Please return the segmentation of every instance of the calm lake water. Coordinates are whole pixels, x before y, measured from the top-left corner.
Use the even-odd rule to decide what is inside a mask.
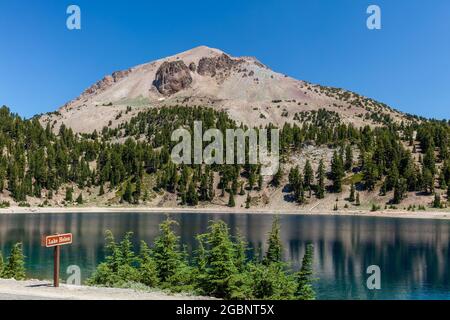
[[[295,268],[299,266],[306,243],[313,243],[315,247],[315,275],[318,279],[315,285],[318,299],[450,299],[450,221],[338,216],[325,216],[281,215],[282,238],[285,248],[285,258],[293,262]],[[72,232],[74,236],[74,244],[62,248],[61,267],[63,280],[67,277],[64,272],[69,265],[77,265],[81,267],[83,280],[89,277],[96,265],[104,259],[104,232],[109,228],[118,238],[127,231],[134,231],[136,240],[151,242],[158,234],[158,224],[166,218],[166,214],[142,213],[92,213],[48,214],[42,213],[29,215],[0,215],[0,250],[5,254],[15,242],[23,242],[27,263],[28,275],[33,278],[52,279],[52,250],[41,247],[40,242],[41,235],[62,232]],[[209,220],[221,219],[228,223],[233,234],[238,230],[246,237],[252,247],[265,249],[266,236],[270,229],[273,217],[271,215],[253,214],[230,215],[226,214],[199,214],[188,213],[170,215],[179,222],[178,230],[183,243],[187,244],[189,250],[195,248],[195,235],[206,231]],[[367,275],[366,270],[369,265],[378,265],[381,269],[381,290],[367,290],[366,285]]]

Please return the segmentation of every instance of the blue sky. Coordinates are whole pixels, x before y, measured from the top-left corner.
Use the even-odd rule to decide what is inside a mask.
[[[384,102],[402,111],[437,118],[450,118],[450,0],[385,0],[308,0],[282,1],[278,0],[170,1],[43,0],[39,1],[11,1],[1,0],[0,8],[0,105],[6,104],[15,112],[27,117],[43,112],[52,111],[78,95],[86,88],[106,74],[203,45],[219,48],[233,56],[248,55],[254,56],[274,70],[296,78],[321,84],[349,89]],[[80,5],[82,17],[82,30],[72,32],[66,28],[66,9],[71,4]],[[382,30],[371,31],[366,28],[366,9],[371,4],[380,5],[382,12]]]

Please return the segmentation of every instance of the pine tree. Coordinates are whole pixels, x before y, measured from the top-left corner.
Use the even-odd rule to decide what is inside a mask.
[[[283,177],[283,172],[281,166],[280,166],[278,170],[273,177],[272,182],[272,184],[276,187],[278,187],[281,183],[282,175]]]
[[[99,194],[97,195],[102,196],[105,194],[104,188],[104,185],[102,184],[100,185]]]
[[[319,163],[317,174],[317,187],[316,196],[318,199],[322,199],[324,198],[325,190],[325,181],[324,183],[325,177],[325,169],[323,159],[321,159]]]
[[[187,203],[192,206],[194,206],[198,205],[198,200],[199,202],[198,196],[197,189],[196,191],[195,185],[192,181],[189,185],[189,187],[187,193]]]
[[[144,284],[149,287],[156,287],[159,281],[158,276],[157,264],[151,255],[151,251],[148,246],[144,241],[141,241],[139,259],[139,266],[140,282]]]
[[[299,166],[296,166],[290,169],[288,177],[290,187],[295,193],[299,179],[300,174],[299,170]]]
[[[244,194],[245,196],[245,192],[243,183],[241,183],[240,186],[240,190],[239,195],[243,196]]]
[[[378,193],[382,196],[385,196],[387,193],[387,182],[386,180],[384,181],[383,182],[380,189],[380,193]]]
[[[254,170],[250,170],[248,180],[248,189],[251,191],[252,190],[255,183],[255,175]]]
[[[386,191],[390,191],[394,189],[396,186],[398,182],[399,176],[399,172],[396,164],[394,163],[388,173],[387,177],[385,181],[386,185],[385,186]]]
[[[305,253],[302,261],[302,265],[300,270],[297,275],[297,286],[296,297],[300,300],[315,300],[315,294],[314,290],[312,286],[313,280],[312,275],[313,277],[313,264],[314,248],[312,244],[308,244],[306,247]]]
[[[78,205],[82,205],[83,203],[83,199],[81,191],[80,193],[76,200]]]
[[[311,187],[313,182],[314,174],[311,164],[309,160],[307,160],[304,169],[304,176],[303,180],[304,188],[307,190],[311,190]]]
[[[441,171],[439,178],[440,189],[445,190],[447,189],[447,184],[446,179],[443,172]]]
[[[236,177],[234,177],[232,181],[231,190],[234,195],[236,195],[238,191],[238,182]]]
[[[351,185],[350,191],[350,195],[348,200],[351,202],[354,202],[355,200],[355,186],[353,182]]]
[[[246,204],[246,209],[249,209],[251,204],[251,200],[250,193],[247,193]]]
[[[236,267],[238,272],[241,273],[245,272],[246,262],[247,258],[246,254],[248,246],[246,245],[248,245],[244,237],[239,233],[238,233],[235,238],[236,239],[234,245],[235,257],[235,261],[234,263]]]
[[[283,249],[280,232],[280,225],[279,216],[275,216],[272,223],[272,227],[270,232],[268,236],[268,239],[267,243],[268,247],[264,261],[267,264],[280,262],[282,261]]]
[[[122,196],[122,200],[127,202],[130,203],[132,202],[132,192],[131,183],[127,181],[125,184],[125,189]]]
[[[258,190],[261,191],[263,186],[263,177],[261,173],[260,173],[258,177]]]
[[[423,171],[422,180],[423,190],[426,192],[430,193],[430,194],[434,192],[435,187],[434,186],[435,181],[434,180],[434,176],[432,172],[427,168],[426,167]]]
[[[402,178],[400,178],[394,189],[394,196],[392,202],[394,204],[400,204],[403,199],[404,199],[407,189],[406,180]]]
[[[333,181],[333,191],[337,193],[341,192],[342,190],[342,180],[345,174],[343,163],[342,159],[336,150],[333,155],[331,166],[331,178]]]
[[[433,204],[433,208],[440,208],[442,207],[440,194],[436,193],[434,199]]]
[[[184,184],[181,184],[179,187],[179,193],[181,200],[181,205],[183,205],[187,204],[187,193],[186,188]]]
[[[135,254],[133,250],[133,244],[132,242],[133,232],[127,232],[120,243],[119,246],[121,260],[121,264],[131,266],[135,261]]]
[[[207,240],[207,234],[197,234],[195,238],[197,242],[197,248],[195,251],[195,256],[194,260],[197,268],[196,273],[197,273],[196,278],[197,285],[202,288],[206,288],[207,274],[207,267],[208,267],[206,242]]]
[[[213,221],[208,228],[208,233],[205,234],[206,242],[208,248],[206,251],[206,263],[207,261],[205,288],[203,288],[206,294],[221,298],[230,298],[232,294],[231,278],[236,275],[238,270],[235,264],[236,258],[235,247],[230,238],[228,227],[223,221]]]
[[[207,182],[208,176],[205,174],[201,176],[200,181],[200,189],[199,191],[200,195],[199,199],[202,201],[206,201],[209,199],[208,192],[208,180]]]
[[[147,189],[146,191],[145,189],[144,194],[142,199],[145,204],[149,198],[149,193]]]
[[[306,203],[305,202],[305,195],[303,182],[301,179],[301,177],[299,177],[299,181],[297,182],[295,192],[295,196],[297,203],[302,204]]]
[[[182,259],[182,254],[180,250],[179,238],[172,229],[178,222],[168,219],[163,222],[159,225],[160,235],[154,240],[153,257],[157,267],[158,277],[161,282],[169,282],[177,274],[184,263]]]
[[[228,207],[235,207],[236,203],[235,205],[234,194],[233,190],[230,190],[229,196]]]
[[[378,176],[378,170],[376,166],[373,161],[372,157],[368,153],[364,158],[364,163],[362,171],[363,171],[363,177],[366,189],[370,191],[374,190]]]
[[[67,187],[66,190],[65,201],[70,202],[74,201],[73,200],[73,188],[69,187]]]
[[[24,280],[26,276],[25,273],[25,259],[22,248],[22,243],[16,243],[13,247],[11,251],[10,256],[8,257],[6,265],[4,266],[3,275],[4,278],[11,278],[17,280]]]
[[[432,175],[436,174],[436,167],[435,163],[436,163],[434,148],[435,147],[431,146],[428,148],[427,149],[423,158],[423,164],[424,168],[429,170],[430,171]]]
[[[1,279],[4,271],[4,260],[2,252],[0,250],[0,277]]]
[[[136,204],[138,204],[142,193],[142,184],[140,176],[138,175],[136,178],[135,187],[136,185],[135,190],[133,193],[133,202]]]
[[[209,201],[211,201],[213,200],[215,195],[214,186],[214,175],[212,170],[210,173],[208,187],[208,197]]]
[[[352,149],[350,144],[346,146],[345,153],[345,162],[344,167],[347,172],[351,171],[353,164],[353,154]]]
[[[356,194],[356,196],[355,205],[358,206],[360,206],[361,205],[360,200],[360,195],[358,191]]]

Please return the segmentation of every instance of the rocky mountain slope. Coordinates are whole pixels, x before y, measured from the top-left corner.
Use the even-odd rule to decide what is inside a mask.
[[[384,116],[396,121],[406,118],[405,116],[383,104],[345,90],[314,85],[304,81],[300,81],[273,71],[253,57],[233,57],[217,49],[202,46],[179,54],[108,75],[84,91],[79,97],[63,106],[58,111],[41,116],[40,120],[42,124],[50,123],[55,131],[63,123],[77,132],[89,133],[95,130],[100,131],[104,126],[114,127],[126,121],[143,109],[161,106],[191,106],[198,105],[212,107],[219,110],[226,110],[232,119],[250,125],[263,125],[270,123],[281,125],[286,122],[294,122],[308,117],[308,112],[323,109],[336,112],[343,123],[352,123],[357,126],[365,124],[377,124]]]

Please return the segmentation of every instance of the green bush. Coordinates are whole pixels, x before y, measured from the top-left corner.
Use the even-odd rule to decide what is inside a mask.
[[[10,202],[8,201],[2,201],[0,204],[0,208],[9,208],[10,206]]]

